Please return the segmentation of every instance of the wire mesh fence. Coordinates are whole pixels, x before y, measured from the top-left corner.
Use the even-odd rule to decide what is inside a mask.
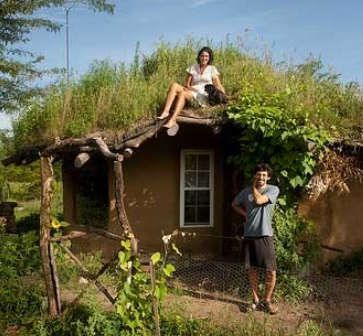
[[[176,268],[174,276],[173,286],[195,294],[201,297],[211,297],[217,299],[239,301],[243,302],[248,301],[251,297],[251,293],[247,270],[243,262],[236,261],[236,259],[206,256],[194,256],[190,255],[177,258],[173,261]],[[331,299],[337,298],[341,295],[353,295],[358,294],[363,296],[363,279],[356,277],[337,277],[314,269],[304,268],[306,269],[286,270],[277,270],[277,283],[275,293],[282,300],[296,299],[311,300],[316,300],[328,297]],[[263,292],[266,269],[260,268],[257,269],[259,276],[259,289]]]

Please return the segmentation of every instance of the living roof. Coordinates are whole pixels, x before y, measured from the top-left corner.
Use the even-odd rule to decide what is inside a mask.
[[[40,155],[48,156],[54,155],[61,159],[71,154],[78,154],[82,152],[102,152],[105,157],[116,158],[115,155],[120,154],[129,155],[132,150],[140,147],[143,142],[150,138],[157,136],[157,134],[163,131],[167,131],[163,126],[168,120],[160,120],[150,119],[136,125],[132,128],[121,130],[108,130],[91,133],[81,137],[56,138],[52,141],[36,145],[25,146],[14,154],[8,157],[2,161],[4,165],[14,164],[19,165],[24,164],[28,164],[39,159]],[[214,114],[207,114],[205,110],[201,113],[190,109],[186,109],[181,112],[177,119],[178,123],[207,126],[212,128],[215,133],[219,133],[222,125],[226,122],[226,119],[218,117]],[[175,136],[174,130],[171,130],[170,136]],[[208,111],[219,110],[213,108]]]
[[[185,78],[185,68],[195,61],[196,52],[201,46],[200,42],[189,41],[173,46],[161,43],[152,54],[141,59],[137,52],[132,65],[114,64],[108,61],[94,62],[87,73],[69,85],[62,82],[49,87],[43,98],[32,101],[26,110],[21,113],[13,126],[16,151],[24,151],[28,148],[38,149],[47,147],[57,139],[78,138],[89,138],[89,134],[111,134],[115,137],[122,137],[154,121],[163,104],[169,84],[174,81],[183,82]],[[345,134],[351,134],[356,126],[362,125],[363,117],[363,102],[359,85],[354,83],[342,84],[338,76],[330,72],[325,72],[322,63],[316,59],[309,59],[304,64],[294,65],[286,63],[274,64],[268,55],[261,58],[256,57],[244,52],[238,45],[229,43],[215,48],[215,64],[222,74],[222,80],[228,94],[231,98],[230,104],[238,104],[243,99],[252,95],[259,97],[273,97],[277,94],[284,94],[288,98],[288,114],[307,117],[313,122],[330,127],[335,126],[333,133],[339,137]],[[225,109],[204,110],[199,111],[201,116],[219,118]],[[358,128],[355,132],[358,138],[362,131]]]

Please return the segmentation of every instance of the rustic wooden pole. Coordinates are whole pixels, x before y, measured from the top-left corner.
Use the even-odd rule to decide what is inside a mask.
[[[151,260],[150,260],[149,264],[150,268],[151,287],[152,297],[152,303],[154,316],[155,328],[155,336],[159,336],[161,335],[160,330],[160,326],[159,307],[159,303],[157,298],[155,295],[156,280],[155,275],[155,269],[153,264]]]
[[[42,156],[40,159],[41,167],[41,182],[42,186],[41,195],[40,222],[40,251],[46,288],[48,301],[48,312],[51,317],[55,317],[61,313],[61,302],[60,297],[59,284],[55,262],[51,244],[51,238],[50,234],[51,226],[51,213],[50,215],[51,207],[52,191],[53,171],[51,157],[46,157]]]
[[[133,266],[134,260],[138,253],[138,242],[134,235],[132,228],[128,220],[124,203],[124,186],[123,173],[122,162],[123,156],[119,157],[118,156],[118,160],[114,161],[115,187],[116,206],[118,217],[119,223],[123,230],[123,235],[125,239],[130,239],[131,243],[131,266],[128,273],[130,279],[133,272]]]

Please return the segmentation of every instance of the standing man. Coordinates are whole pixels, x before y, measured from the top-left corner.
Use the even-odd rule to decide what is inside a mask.
[[[235,198],[232,203],[233,209],[239,214],[246,218],[246,222],[244,230],[245,264],[248,272],[249,280],[253,295],[253,300],[252,309],[256,310],[260,303],[260,298],[258,294],[258,281],[259,269],[263,268],[266,272],[264,306],[269,313],[274,314],[277,312],[277,307],[272,304],[272,296],[276,281],[276,259],[273,236],[272,223],[273,212],[279,192],[279,188],[277,186],[266,184],[272,178],[272,169],[266,162],[256,165],[254,178],[252,186],[247,187],[240,192]]]

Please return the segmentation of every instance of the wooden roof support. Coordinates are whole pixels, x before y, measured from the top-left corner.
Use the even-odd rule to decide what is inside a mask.
[[[51,211],[52,189],[53,173],[52,162],[52,158],[48,156],[46,157],[42,156],[40,159],[41,163],[41,182],[42,186],[41,195],[40,222],[40,250],[42,266],[48,301],[48,310],[50,317],[57,317],[61,312],[61,305],[59,283],[54,256],[52,251],[50,230],[51,230]]]

